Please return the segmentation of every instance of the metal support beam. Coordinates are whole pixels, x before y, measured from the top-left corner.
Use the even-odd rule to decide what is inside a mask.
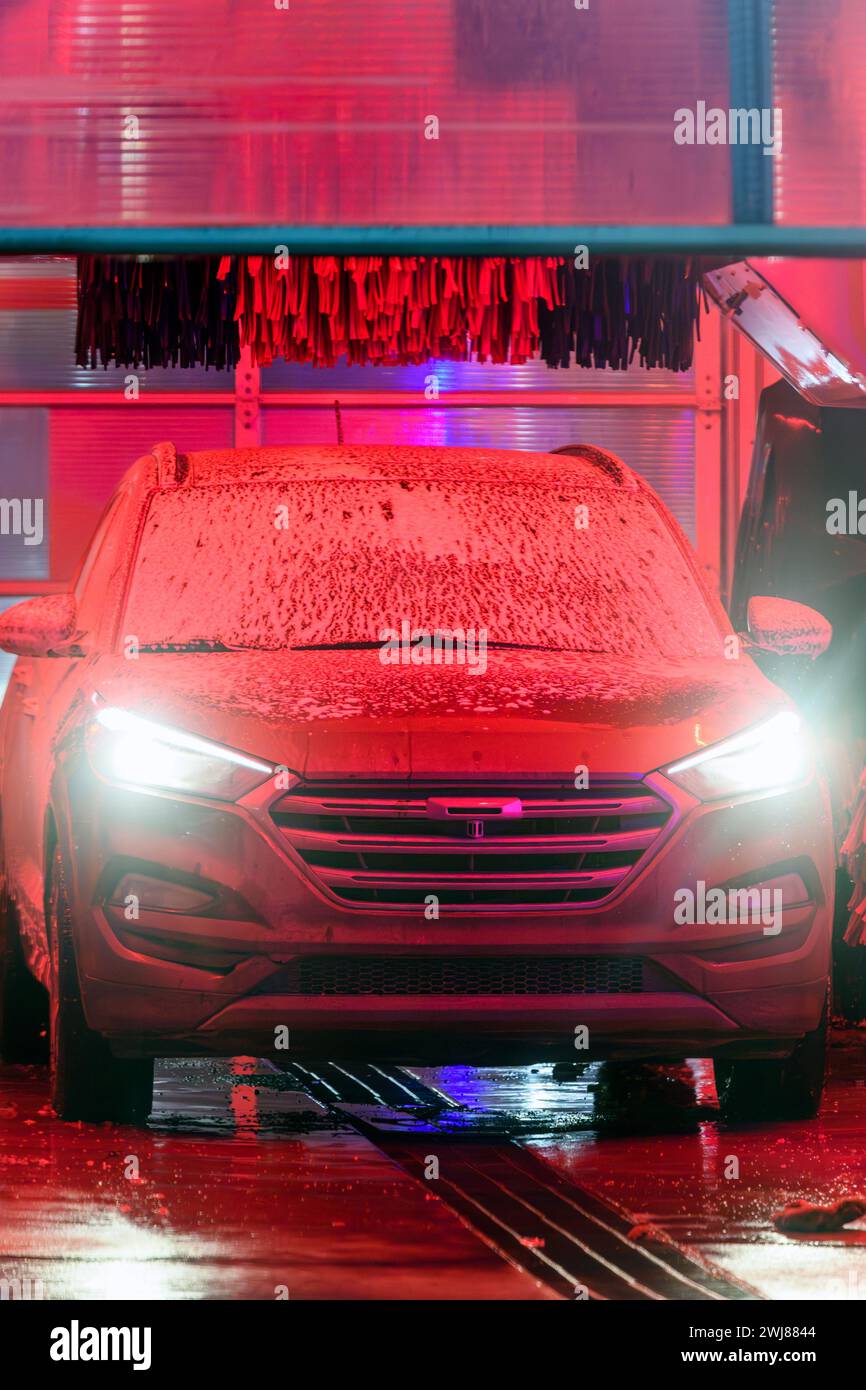
[[[340,394],[341,409],[365,408],[407,409],[498,408],[515,405],[542,408],[564,407],[681,409],[695,407],[695,393],[673,387],[664,390],[644,391],[628,389],[595,390],[455,391],[430,400],[419,390],[350,391]],[[185,406],[208,407],[233,407],[239,412],[244,433],[253,425],[255,413],[262,407],[324,408],[333,409],[334,391],[262,391],[259,372],[240,362],[237,369],[238,388],[236,393],[217,391],[144,391],[134,404],[139,409]],[[126,404],[116,391],[75,389],[67,390],[0,391],[0,406],[70,408],[104,407],[112,410]]]
[[[77,388],[62,390],[0,391],[0,406],[26,406],[60,408],[81,408],[104,407],[110,409],[129,408],[129,403],[123,396],[123,386],[120,382],[115,389],[96,388],[92,390]],[[134,404],[136,409],[185,406],[234,407],[238,398],[233,391],[204,391],[177,390],[172,392],[160,391],[148,392],[145,388]],[[224,373],[227,385],[233,380],[233,373]]]
[[[340,406],[344,413],[353,409],[427,409],[438,412],[444,409],[528,407],[537,408],[656,408],[681,410],[695,407],[696,401],[694,393],[673,388],[669,390],[645,391],[617,389],[606,391],[591,390],[547,391],[541,390],[449,391],[429,400],[421,391],[398,390],[386,391],[347,391],[340,394]],[[327,391],[263,391],[259,402],[262,407],[333,408],[334,389]]]
[[[252,365],[251,350],[247,346],[241,350],[241,357],[235,372],[235,402],[234,443],[235,447],[256,447],[261,444],[260,381],[260,370]]]
[[[698,405],[695,420],[695,549],[709,583],[716,593],[720,592],[721,562],[721,536],[720,521],[722,453],[721,449],[722,425],[720,330],[721,321],[719,315],[711,315],[703,322],[700,340],[695,343],[695,383]]]

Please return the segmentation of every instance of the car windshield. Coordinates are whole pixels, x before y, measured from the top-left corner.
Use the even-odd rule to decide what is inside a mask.
[[[720,631],[677,543],[653,505],[639,491],[584,487],[577,492],[533,484],[387,481],[380,478],[261,481],[159,491],[151,498],[132,580],[123,628],[145,648],[215,650],[241,648],[269,649],[380,644],[386,631],[400,632],[404,622],[414,629],[486,631],[488,644],[641,656],[654,652],[674,658],[719,653]]]

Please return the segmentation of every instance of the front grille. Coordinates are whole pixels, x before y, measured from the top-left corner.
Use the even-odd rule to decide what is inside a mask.
[[[386,909],[423,909],[432,894],[441,906],[480,912],[501,908],[546,908],[590,904],[604,899],[620,885],[646,853],[673,812],[669,804],[640,781],[596,783],[583,791],[562,783],[409,785],[378,782],[337,786],[325,783],[300,783],[271,808],[271,817],[308,869],[326,890],[348,905],[377,905]]]
[[[320,996],[353,995],[510,995],[633,994],[644,991],[644,962],[638,957],[413,957],[305,957],[292,962],[260,985],[260,992]]]

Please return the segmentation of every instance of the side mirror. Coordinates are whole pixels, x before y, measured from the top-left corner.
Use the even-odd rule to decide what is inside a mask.
[[[73,594],[64,593],[33,598],[13,606],[0,615],[0,648],[13,654],[27,656],[72,656],[80,653],[69,649],[76,632],[76,602]]]
[[[810,607],[788,599],[757,595],[749,600],[747,611],[747,633],[756,647],[780,655],[801,655],[813,660],[829,648],[832,637],[832,624],[818,612]]]

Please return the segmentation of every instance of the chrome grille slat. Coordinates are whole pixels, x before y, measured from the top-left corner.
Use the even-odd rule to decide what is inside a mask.
[[[524,850],[536,853],[545,851],[577,853],[598,850],[635,850],[647,848],[657,836],[657,828],[606,835],[523,837],[503,837],[496,840],[477,842],[423,837],[412,835],[400,839],[399,850],[421,854],[455,854],[504,855]],[[359,853],[394,850],[394,838],[384,835],[360,836],[339,832],[309,831],[292,827],[290,839],[298,850],[342,851]]]
[[[396,871],[355,870],[316,866],[316,872],[323,881],[333,886],[350,883],[385,888],[400,886],[435,891],[438,886],[444,888],[470,886],[480,889],[581,887],[616,886],[629,871],[631,866],[595,872],[551,873],[502,873],[472,872],[468,875],[463,873],[434,872],[422,875]]]
[[[673,813],[671,805],[638,779],[598,782],[589,790],[575,789],[566,782],[476,782],[457,779],[425,783],[361,782],[353,784],[300,783],[270,807],[271,818],[315,882],[340,903],[358,909],[375,906],[387,911],[419,910],[429,894],[439,894],[443,907],[475,913],[591,905],[604,899],[631,875]]]
[[[324,795],[312,796],[301,793],[290,793],[276,809],[290,802],[292,811],[298,814],[362,817],[399,816],[415,816],[427,820],[426,799],[401,798],[363,799],[350,799],[345,796],[330,798]],[[671,808],[662,798],[651,794],[643,794],[632,797],[589,797],[579,803],[579,814],[589,816],[625,814],[631,815],[668,814]],[[533,818],[575,816],[577,802],[549,799],[531,800]],[[524,794],[530,796],[529,789],[523,788]],[[436,794],[431,785],[431,794]]]

